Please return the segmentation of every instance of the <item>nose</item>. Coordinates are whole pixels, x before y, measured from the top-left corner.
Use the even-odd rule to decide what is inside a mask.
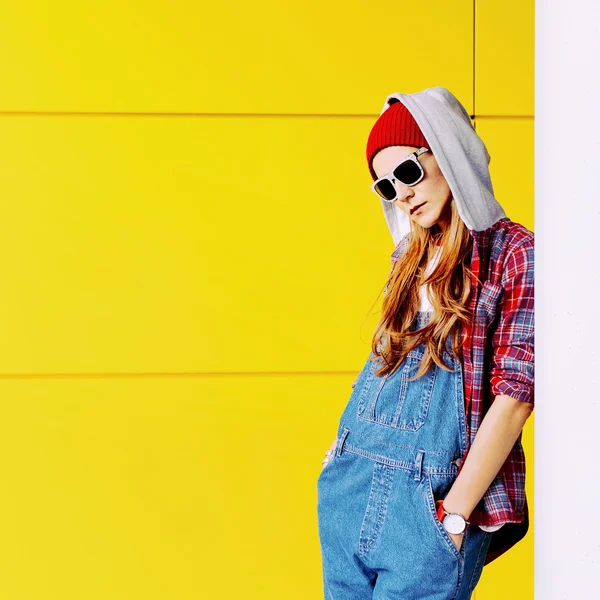
[[[397,180],[394,180],[394,184],[396,189],[397,195],[395,202],[404,203],[413,196],[413,194],[410,188]]]

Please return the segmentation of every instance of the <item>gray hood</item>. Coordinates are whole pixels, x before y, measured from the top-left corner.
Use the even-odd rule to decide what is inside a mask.
[[[483,141],[477,134],[472,125],[467,111],[454,95],[444,87],[436,86],[413,94],[393,93],[386,97],[381,114],[389,107],[388,100],[392,98],[399,99],[411,113],[426,139],[449,186],[456,203],[459,215],[470,230],[480,231],[491,227],[497,220],[506,216],[502,207],[495,198],[488,166],[491,158]],[[411,230],[411,221],[408,215],[392,203],[381,200],[383,211],[395,245]]]

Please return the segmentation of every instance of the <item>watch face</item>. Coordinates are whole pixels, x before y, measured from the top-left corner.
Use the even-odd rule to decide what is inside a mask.
[[[463,532],[465,528],[465,522],[463,518],[459,515],[455,514],[446,515],[443,521],[444,528],[450,533],[455,534],[459,534]]]

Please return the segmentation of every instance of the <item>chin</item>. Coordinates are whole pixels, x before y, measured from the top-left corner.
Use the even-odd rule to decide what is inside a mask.
[[[424,217],[420,215],[415,215],[417,216],[411,216],[411,219],[422,227],[427,229],[431,227],[435,224],[436,221],[434,219],[433,221],[429,218]]]

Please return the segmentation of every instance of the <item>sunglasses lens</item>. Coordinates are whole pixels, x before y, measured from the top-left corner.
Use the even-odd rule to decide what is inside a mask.
[[[382,179],[375,187],[377,193],[383,198],[387,200],[393,199],[396,195],[396,191],[394,185],[387,179]]]
[[[406,185],[412,185],[418,180],[421,175],[421,171],[418,165],[414,161],[410,160],[406,160],[395,169],[393,173],[394,177]]]

